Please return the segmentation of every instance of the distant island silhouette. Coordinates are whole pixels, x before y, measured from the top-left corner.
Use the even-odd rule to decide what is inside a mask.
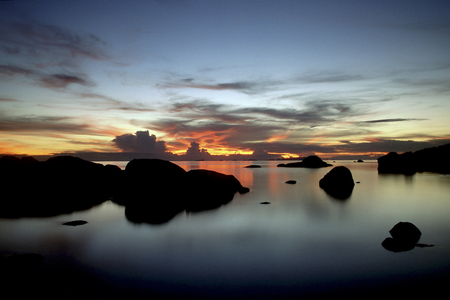
[[[381,173],[413,174],[417,172],[433,172],[446,174],[450,174],[450,144],[446,144],[438,147],[427,148],[413,152],[406,152],[402,154],[399,154],[395,152],[391,152],[379,158],[378,159],[378,172]]]

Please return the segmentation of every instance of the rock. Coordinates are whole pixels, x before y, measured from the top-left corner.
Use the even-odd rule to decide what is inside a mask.
[[[75,221],[71,221],[63,223],[62,225],[69,226],[78,226],[83,225],[88,223],[87,221],[81,220],[73,220]]]
[[[432,245],[418,244],[422,233],[415,225],[409,222],[398,222],[389,232],[392,237],[388,237],[382,242],[382,246],[386,249],[390,251],[397,252],[408,251],[412,249],[416,246],[424,247],[428,247]]]
[[[261,166],[259,165],[249,165],[247,166],[243,167],[245,168],[261,168]]]
[[[208,170],[191,170],[187,172],[177,165],[170,162],[156,159],[137,159],[129,162],[125,169],[125,188],[117,202],[125,205],[125,213],[128,220],[137,223],[161,224],[170,220],[176,215],[184,210],[189,211],[199,211],[217,208],[231,201],[236,193],[246,193],[250,190],[243,186],[234,176]]]
[[[108,183],[108,170],[102,165],[71,156],[58,156],[51,158],[44,162],[39,162],[31,157],[23,157],[21,160],[3,156],[0,160],[1,179],[5,188],[0,203],[0,217],[22,217],[51,216],[90,208],[108,199],[111,192]]]
[[[400,155],[395,152],[391,152],[386,155],[378,158],[378,173],[393,173],[408,174],[413,175],[416,171],[413,165],[413,156],[412,152],[407,152]]]
[[[446,174],[450,174],[450,160],[447,159],[450,155],[450,144],[446,144],[441,146],[423,149],[415,152],[406,152],[402,154],[398,154],[395,152],[391,152],[384,156],[378,158],[378,173],[393,173],[411,175],[417,172],[433,172]]]
[[[294,180],[289,180],[284,183],[288,184],[294,184],[298,183]]]
[[[242,186],[240,182],[232,175],[226,175],[218,172],[207,170],[190,170],[187,174],[187,194],[186,198],[187,202],[187,211],[196,211],[216,208],[231,201],[233,198],[235,193],[238,192],[242,194],[249,192],[248,188]]]
[[[272,203],[265,201],[264,202],[260,202],[260,204],[267,205]]]
[[[317,156],[309,156],[304,159],[300,162],[284,164],[280,164],[276,166],[279,167],[290,167],[297,168],[295,167],[314,168],[318,168],[332,166],[332,165],[325,162]]]
[[[351,194],[353,190],[355,184],[352,175],[351,171],[347,168],[343,166],[339,166],[334,168],[323,177],[319,182],[319,186],[323,189],[330,195],[336,198],[340,199],[344,199],[348,198]]]
[[[357,160],[358,164],[359,163],[365,162],[361,159]]]

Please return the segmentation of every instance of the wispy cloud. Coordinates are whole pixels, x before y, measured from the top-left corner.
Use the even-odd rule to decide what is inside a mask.
[[[0,22],[0,51],[9,55],[18,55],[31,57],[35,59],[39,57],[40,61],[50,64],[52,59],[62,60],[68,58],[85,57],[96,60],[105,60],[110,58],[105,49],[105,43],[98,37],[92,34],[82,35],[76,34],[64,28],[33,21],[22,19],[20,20],[8,18],[3,13]]]
[[[23,116],[11,117],[3,115],[0,115],[0,131],[9,132],[13,131],[18,132],[35,132],[42,131],[57,132],[61,132],[82,133],[91,132],[89,125],[75,123],[72,119],[67,117],[45,116]]]
[[[84,75],[66,74],[62,73],[52,74],[47,74],[38,70],[25,68],[11,65],[0,65],[0,75],[11,77],[19,76],[22,75],[32,80],[36,84],[48,88],[55,89],[59,89],[66,88],[70,84],[78,84],[84,86],[94,86],[94,84],[88,77]]]
[[[359,122],[365,124],[382,123],[403,122],[414,121],[419,121],[426,120],[428,119],[416,118],[412,118],[406,119],[400,118],[397,118],[393,119],[381,119]]]

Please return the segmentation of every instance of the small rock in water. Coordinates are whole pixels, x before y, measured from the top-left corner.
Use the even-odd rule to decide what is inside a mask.
[[[284,183],[288,184],[294,184],[298,183],[294,180],[289,180]]]
[[[74,220],[76,221],[71,221],[63,223],[62,225],[71,226],[76,226],[83,225],[89,222],[82,220]]]
[[[265,201],[260,203],[261,204],[266,204],[264,205],[269,204],[270,204],[270,202]]]

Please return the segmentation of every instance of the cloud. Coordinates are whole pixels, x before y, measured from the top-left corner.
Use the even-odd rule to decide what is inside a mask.
[[[4,98],[0,97],[0,102],[19,102],[19,100],[11,98]]]
[[[0,48],[4,53],[9,55],[27,57],[35,59],[39,58],[41,62],[43,58],[46,64],[51,64],[52,60],[64,60],[68,58],[84,57],[96,60],[105,60],[110,57],[105,50],[105,43],[99,38],[93,34],[79,35],[74,33],[69,30],[56,26],[44,24],[40,22],[8,17],[6,14],[2,14],[0,25]]]
[[[32,80],[36,84],[48,88],[57,89],[66,88],[70,84],[77,84],[85,86],[94,86],[94,84],[86,77],[88,76],[65,74],[61,73],[55,74],[46,74],[42,72],[36,70],[24,68],[16,66],[8,65],[0,65],[0,75],[4,75],[10,77],[22,75]]]
[[[191,142],[190,146],[187,150],[184,156],[185,158],[189,160],[208,159],[210,158],[211,154],[205,149],[204,148],[200,149],[200,144],[196,142]]]
[[[149,135],[149,131],[137,131],[136,134],[126,134],[118,136],[112,140],[116,147],[126,152],[154,153],[166,153],[167,149],[164,141],[156,141],[156,135]]]
[[[85,124],[79,124],[71,122],[71,118],[65,117],[39,116],[24,116],[12,117],[0,115],[0,131],[10,132],[14,131],[17,132],[33,132],[40,131],[59,132],[82,133],[90,132],[90,126]]]
[[[419,121],[423,120],[427,120],[428,119],[411,118],[407,119],[399,118],[396,118],[392,119],[384,119],[372,120],[361,122],[360,123],[370,124],[377,123],[385,123],[398,122],[415,121],[419,120]]]
[[[193,88],[197,89],[216,90],[247,90],[253,88],[255,84],[250,82],[234,82],[226,83],[212,84],[214,85],[208,84],[196,84],[192,82],[194,80],[191,78],[187,79],[183,80],[182,79],[183,83],[169,83],[165,84],[165,87],[170,88]]]

